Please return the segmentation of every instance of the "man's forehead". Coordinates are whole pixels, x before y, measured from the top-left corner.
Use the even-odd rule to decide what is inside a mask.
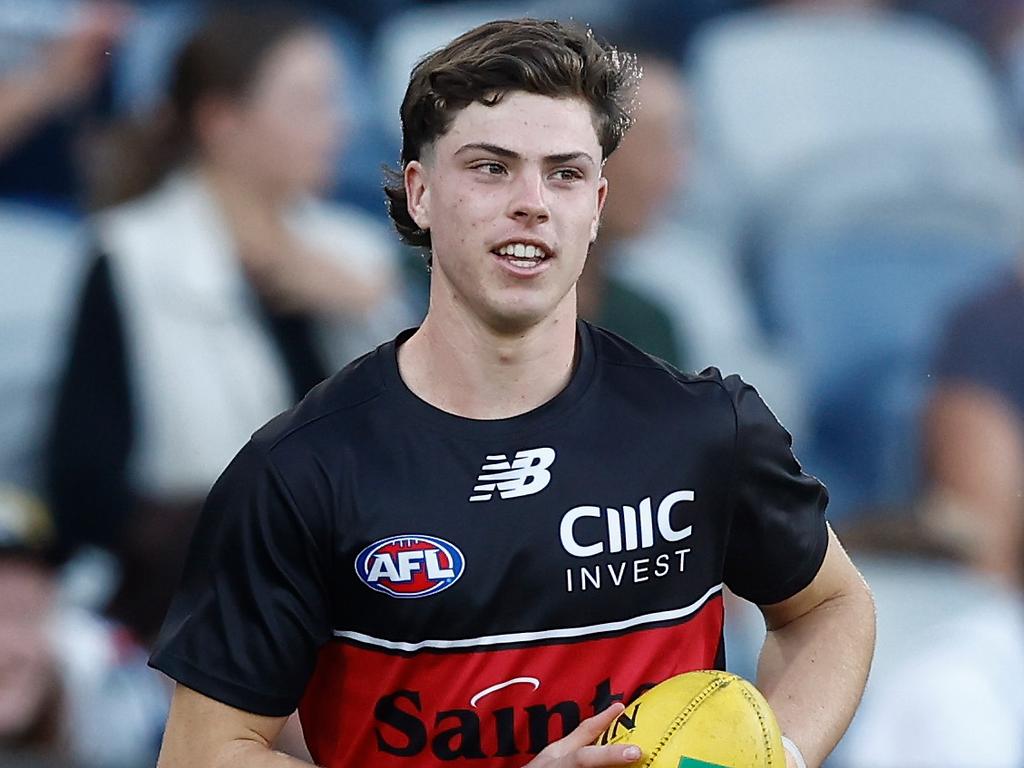
[[[446,154],[453,154],[468,146],[484,147],[493,146],[501,147],[527,158],[583,153],[600,163],[601,153],[593,112],[587,102],[579,98],[559,98],[515,91],[505,94],[498,103],[490,106],[475,102],[456,113],[448,132],[438,140]]]

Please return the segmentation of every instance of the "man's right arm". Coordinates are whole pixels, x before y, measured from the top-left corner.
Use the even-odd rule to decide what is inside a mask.
[[[271,746],[289,718],[261,716],[223,704],[179,683],[175,690],[157,768],[301,768],[310,764],[271,750]],[[528,764],[527,768],[609,768],[633,764],[641,755],[628,752],[630,745],[591,746],[593,742],[623,710],[622,704],[614,704],[607,709],[583,722],[568,736],[550,745]]]
[[[219,702],[179,683],[175,689],[157,768],[301,768],[310,764],[271,750],[271,746],[286,722],[288,717],[267,717],[243,711]]]

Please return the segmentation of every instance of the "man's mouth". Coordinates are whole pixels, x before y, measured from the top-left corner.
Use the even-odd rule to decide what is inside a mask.
[[[512,242],[504,245],[493,252],[514,266],[524,269],[529,269],[536,266],[551,256],[542,247],[531,244]]]

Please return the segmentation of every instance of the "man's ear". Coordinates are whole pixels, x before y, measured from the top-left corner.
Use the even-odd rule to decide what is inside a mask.
[[[598,233],[600,221],[600,217],[607,198],[609,180],[602,176],[599,182],[597,193],[597,209],[591,226],[590,241],[592,243],[596,240]]]
[[[412,160],[405,165],[404,172],[404,182],[407,199],[407,209],[409,214],[420,229],[426,231],[430,229],[430,194],[426,168],[419,160]]]

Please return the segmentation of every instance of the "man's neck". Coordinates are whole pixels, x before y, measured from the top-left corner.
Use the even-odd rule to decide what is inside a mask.
[[[488,420],[513,417],[534,409],[555,397],[569,383],[574,367],[576,344],[575,292],[573,290],[553,313],[538,324],[514,333],[500,333],[473,317],[430,311],[418,331],[398,349],[399,370],[404,382],[419,398],[444,411],[463,417]]]

